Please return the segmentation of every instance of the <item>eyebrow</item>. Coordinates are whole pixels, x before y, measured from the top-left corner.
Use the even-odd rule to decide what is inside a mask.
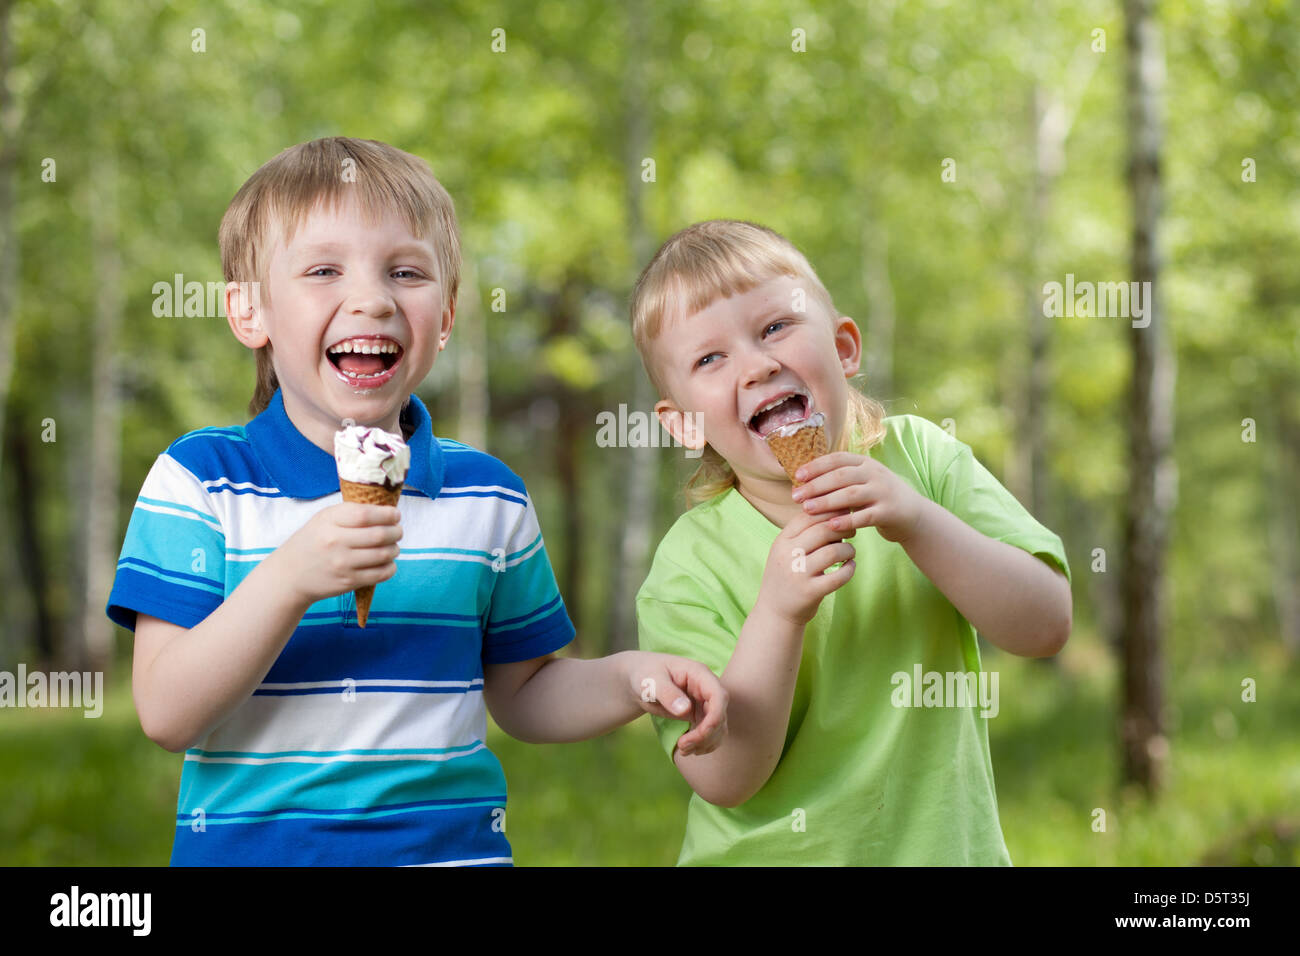
[[[796,312],[789,303],[784,303],[778,302],[767,308],[756,311],[755,318],[759,321],[766,321],[780,317],[785,318],[794,317],[807,313]]]

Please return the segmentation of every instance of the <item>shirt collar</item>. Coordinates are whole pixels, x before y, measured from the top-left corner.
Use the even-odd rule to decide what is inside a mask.
[[[289,419],[285,411],[281,391],[277,389],[266,409],[247,424],[245,431],[254,452],[270,474],[279,490],[289,497],[308,499],[319,498],[339,491],[340,487],[334,457],[308,440]],[[412,395],[408,404],[401,413],[400,422],[413,425],[413,433],[408,442],[412,462],[403,489],[414,489],[433,499],[440,493],[444,476],[444,464],[440,445],[433,437],[430,415],[418,396]]]

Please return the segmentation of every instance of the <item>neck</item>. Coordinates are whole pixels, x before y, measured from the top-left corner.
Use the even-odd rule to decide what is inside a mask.
[[[802,513],[802,506],[791,499],[792,484],[788,480],[782,481],[769,480],[747,481],[738,481],[737,490],[753,507],[779,528],[784,528],[793,518]]]
[[[296,403],[290,401],[289,396],[285,396],[285,413],[293,425],[307,440],[333,457],[334,453],[334,434],[343,428],[343,421],[324,421],[303,413],[295,407]],[[386,421],[357,420],[355,424],[366,427],[379,428],[390,433],[403,435],[404,441],[410,437],[402,426],[399,410],[394,412]]]

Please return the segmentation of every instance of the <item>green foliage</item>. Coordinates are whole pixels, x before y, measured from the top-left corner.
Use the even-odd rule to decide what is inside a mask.
[[[626,326],[626,298],[643,263],[631,227],[639,207],[652,246],[695,219],[723,216],[758,220],[786,233],[808,256],[841,310],[867,328],[880,309],[863,280],[869,254],[883,247],[897,317],[887,409],[955,421],[957,433],[1003,479],[1021,440],[1013,411],[1025,386],[1027,320],[1048,280],[1125,281],[1130,243],[1125,181],[1123,23],[1114,3],[955,4],[941,0],[863,0],[835,5],[714,2],[630,3],[333,3],[63,2],[14,6],[12,93],[25,112],[17,152],[19,264],[15,371],[4,410],[6,428],[37,435],[44,417],[58,419],[58,443],[37,446],[35,512],[48,566],[48,602],[62,632],[75,631],[80,516],[71,505],[84,474],[96,276],[93,270],[94,201],[113,191],[126,311],[116,348],[123,408],[119,528],[155,455],[189,429],[245,421],[254,365],[220,317],[156,317],[155,282],[221,280],[215,231],[231,196],[258,166],[287,145],[334,133],[384,140],[427,159],[455,199],[478,299],[491,403],[487,445],[529,484],[555,564],[579,554],[577,620],[589,655],[605,648],[631,450],[595,447],[595,412],[633,403],[639,366]],[[1162,3],[1167,59],[1162,299],[1178,365],[1175,444],[1180,489],[1169,548],[1170,694],[1207,707],[1202,675],[1232,675],[1278,645],[1274,537],[1300,531],[1276,527],[1282,436],[1300,423],[1300,289],[1299,6],[1275,0],[1228,4]],[[1063,837],[1100,800],[1114,757],[1108,734],[1116,701],[1099,685],[1026,670],[1027,687],[1043,695],[1041,721],[1011,715],[995,729],[994,761],[1004,798],[1004,826],[1016,862],[1185,862],[1295,799],[1290,777],[1255,789],[1214,774],[1214,738],[1203,729],[1174,741],[1176,814],[1128,806],[1126,837]],[[172,763],[125,724],[3,719],[5,772],[24,780],[3,819],[13,863],[165,860],[167,840],[141,833],[171,813]],[[1128,324],[1124,319],[1062,318],[1050,321],[1049,513],[1038,517],[1064,537],[1074,570],[1076,633],[1101,635],[1118,586],[1127,461]],[[634,729],[588,745],[504,750],[518,807],[510,823],[521,862],[672,862],[680,833],[682,788],[644,733]],[[1031,234],[1035,161],[1030,107],[1035,86],[1062,102],[1071,121],[1040,234]],[[1245,745],[1231,752],[1236,779],[1286,763],[1284,723],[1236,716]],[[423,389],[439,432],[455,435],[463,325]],[[30,656],[31,604],[16,574],[0,585],[14,660]],[[653,533],[659,536],[680,509],[679,485],[690,469],[678,452],[661,454]],[[655,818],[633,827],[597,797],[626,779]],[[558,463],[574,454],[583,515],[566,539]],[[98,789],[124,760],[138,780],[126,801]],[[611,837],[567,833],[564,818],[604,820]],[[1213,828],[1197,813],[1192,782],[1215,794]],[[567,414],[582,435],[576,450],[554,439]],[[0,473],[6,515],[16,514],[9,462]],[[1107,574],[1088,571],[1093,548],[1108,552]],[[39,178],[46,157],[58,161],[57,183]],[[1257,442],[1241,440],[1245,418],[1258,423]],[[119,820],[78,800],[130,811]],[[506,52],[493,52],[493,30],[504,30]],[[66,767],[37,755],[68,752]]]
[[[1002,828],[1013,862],[1019,866],[1300,865],[1300,747],[1291,731],[1300,719],[1300,701],[1289,690],[1300,677],[1300,668],[1270,652],[1202,660],[1194,671],[1176,661],[1168,673],[1188,676],[1171,685],[1171,781],[1156,804],[1119,788],[1115,762],[1117,673],[1096,635],[1073,637],[1063,674],[1032,660],[986,652],[985,667],[999,670],[1001,710],[989,729]],[[0,722],[0,776],[15,783],[0,811],[0,865],[164,865],[170,853],[181,759],[146,740],[136,721],[127,680],[106,687],[104,717],[89,722],[77,711],[16,711]],[[689,789],[663,753],[648,720],[643,719],[606,737],[578,744],[538,746],[514,741],[491,724],[488,742],[503,764],[510,789],[506,828],[518,866],[666,866],[675,863],[683,838]],[[1257,703],[1240,701],[1242,675],[1259,677]],[[1094,830],[1097,808],[1105,811],[1105,832]]]

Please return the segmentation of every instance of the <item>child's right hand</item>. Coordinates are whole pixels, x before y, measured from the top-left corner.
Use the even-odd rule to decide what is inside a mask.
[[[846,512],[820,514],[799,514],[789,522],[776,539],[769,553],[756,606],[768,614],[780,617],[801,628],[815,615],[821,601],[826,595],[842,586],[853,576],[856,566],[853,560],[855,548],[842,538],[854,532],[833,529],[828,520]],[[821,573],[837,562],[844,562],[843,566],[830,573]]]
[[[306,605],[392,578],[396,572],[397,543],[403,534],[400,524],[400,512],[398,507],[345,502],[321,510],[277,550],[284,578],[292,590]]]

